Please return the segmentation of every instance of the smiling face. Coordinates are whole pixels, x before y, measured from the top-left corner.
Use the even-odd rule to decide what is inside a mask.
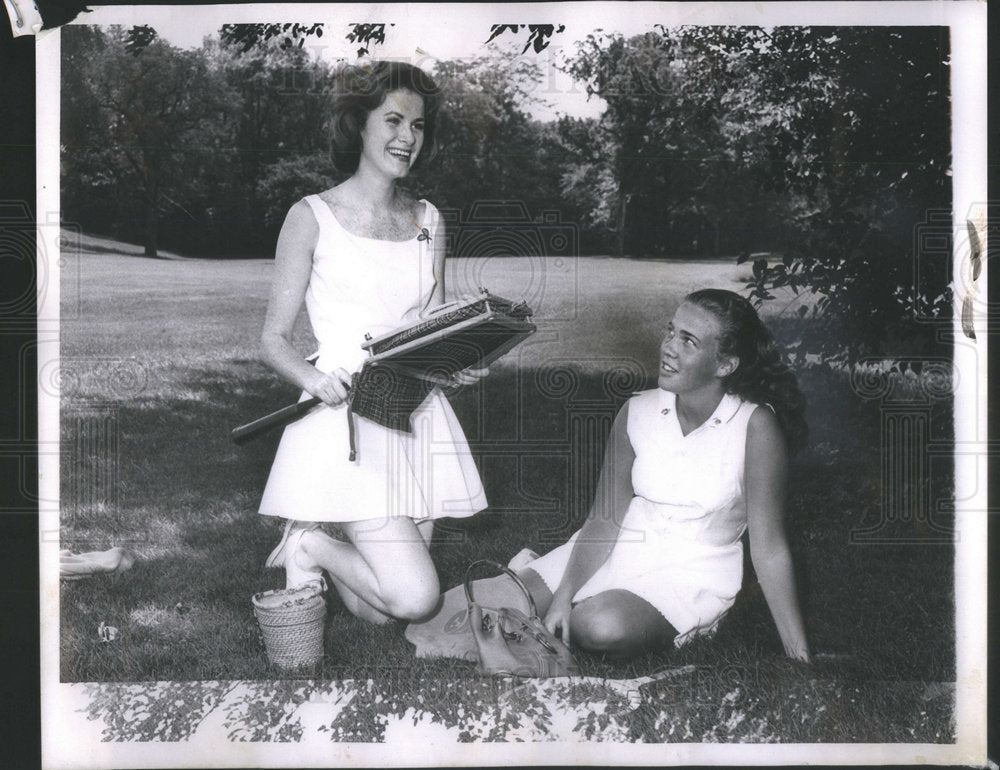
[[[424,139],[424,102],[422,97],[409,90],[401,89],[388,93],[382,103],[368,114],[364,128],[361,133],[362,149],[360,167],[366,166],[394,178],[405,178],[420,152]]]
[[[684,302],[675,313],[661,346],[661,358],[658,384],[661,389],[677,393],[690,392],[718,382],[737,368],[738,359],[731,356],[720,356],[719,349],[720,322],[712,313],[690,302]]]

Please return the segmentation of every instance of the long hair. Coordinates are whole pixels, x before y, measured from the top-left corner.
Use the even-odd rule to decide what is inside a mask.
[[[796,376],[784,360],[772,335],[748,300],[731,291],[719,289],[704,289],[689,294],[685,299],[712,313],[720,323],[719,350],[722,355],[738,357],[739,361],[737,368],[723,379],[723,384],[727,392],[754,403],[772,406],[790,449],[796,450],[804,446],[808,437],[808,428],[804,416],[806,400],[799,388]]]
[[[436,154],[435,126],[441,99],[438,87],[431,77],[418,67],[404,62],[380,61],[368,66],[343,65],[336,74],[336,90],[331,107],[329,126],[332,157],[336,166],[342,172],[353,174],[358,168],[362,147],[361,134],[370,112],[379,107],[390,92],[404,89],[422,97],[424,105],[424,141],[419,155],[412,166],[415,168]]]

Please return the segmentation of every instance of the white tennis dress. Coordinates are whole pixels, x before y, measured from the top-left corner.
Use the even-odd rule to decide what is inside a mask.
[[[285,428],[260,504],[260,513],[300,520],[329,522],[367,520],[404,516],[416,519],[468,516],[487,507],[482,483],[461,427],[448,401],[436,387],[412,416],[413,433],[391,430],[355,414],[357,461],[350,462],[347,406],[320,406]],[[366,333],[374,338],[417,319],[427,307],[436,284],[433,272],[433,248],[439,233],[440,212],[426,200],[423,221],[414,225],[414,237],[405,241],[386,241],[353,235],[342,227],[325,201],[314,195],[305,198],[320,225],[305,301],[313,332],[320,345],[317,368],[327,373],[338,367],[354,373],[369,354],[361,348]],[[305,391],[299,400],[311,397]]]
[[[625,589],[648,601],[679,631],[674,643],[679,646],[695,635],[712,632],[733,603],[741,585],[743,568],[742,536],[747,526],[744,481],[745,448],[748,422],[757,405],[726,394],[710,418],[684,437],[676,413],[674,393],[656,389],[633,396],[628,403],[627,434],[635,455],[631,476],[634,495],[624,517],[619,538],[607,560],[573,597],[574,603],[611,589]],[[579,531],[568,542],[529,564],[554,592],[564,572]]]

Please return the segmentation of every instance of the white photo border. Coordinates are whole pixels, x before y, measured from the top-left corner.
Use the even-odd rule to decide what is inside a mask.
[[[81,710],[88,702],[80,686],[59,683],[59,395],[50,385],[38,391],[41,617],[42,760],[46,768],[105,767],[218,767],[345,766],[580,764],[847,764],[918,763],[984,765],[986,760],[986,638],[987,510],[987,395],[986,302],[976,314],[977,340],[964,337],[956,311],[954,361],[960,375],[955,397],[956,532],[957,677],[954,744],[826,744],[822,745],[600,744],[469,744],[408,746],[375,744],[281,744],[107,743]],[[221,23],[374,18],[427,30],[427,17],[458,24],[480,18],[483,28],[513,20],[530,23],[593,23],[594,30],[620,13],[665,24],[943,26],[951,29],[953,208],[954,223],[985,220],[987,199],[986,76],[986,4],[970,0],[955,2],[621,3],[452,4],[169,6],[104,6],[76,20],[84,24],[157,24],[157,19],[195,14]],[[37,42],[38,208],[40,223],[59,221],[59,114],[60,34],[55,31],[39,35]],[[53,249],[39,249],[38,377],[59,358],[59,272]],[[955,276],[967,273],[968,244],[956,239],[953,255]],[[988,265],[984,264],[979,283],[986,287]],[[421,33],[429,50],[434,32]]]

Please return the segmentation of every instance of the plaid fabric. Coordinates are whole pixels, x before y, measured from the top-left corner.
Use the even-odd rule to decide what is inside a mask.
[[[391,366],[365,363],[361,370],[353,375],[350,402],[351,412],[371,420],[385,427],[411,433],[410,417],[436,385],[401,373]]]

